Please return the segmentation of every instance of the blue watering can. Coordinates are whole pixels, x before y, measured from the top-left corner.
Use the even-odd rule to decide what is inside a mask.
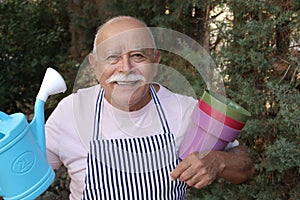
[[[29,125],[24,114],[18,113],[8,115],[0,111],[0,194],[4,199],[15,200],[29,200],[34,199],[43,193],[48,188],[55,178],[55,173],[47,161],[46,156],[45,136],[44,123],[44,105],[49,95],[60,93],[66,91],[66,85],[61,75],[52,68],[48,68],[37,96],[34,108],[34,118]]]

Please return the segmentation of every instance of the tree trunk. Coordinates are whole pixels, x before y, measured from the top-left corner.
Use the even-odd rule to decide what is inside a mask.
[[[195,38],[200,44],[207,52],[210,52],[210,29],[209,25],[210,13],[210,9],[211,9],[209,5],[207,5],[207,6],[199,8],[194,8],[195,10],[195,14],[193,22],[195,25],[194,34],[193,34]]]
[[[92,50],[94,37],[96,33],[97,29],[106,19],[108,15],[108,11],[106,11],[105,6],[105,0],[88,0],[84,1],[76,0],[69,0],[68,5],[68,12],[71,20],[69,28],[70,32],[72,36],[71,45],[69,52],[71,57],[77,61],[82,62],[88,53]]]

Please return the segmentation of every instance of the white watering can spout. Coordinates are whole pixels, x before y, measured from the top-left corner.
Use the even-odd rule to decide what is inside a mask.
[[[46,101],[49,95],[57,94],[63,92],[65,92],[67,88],[65,82],[63,78],[58,72],[51,68],[48,68],[46,72],[42,83],[38,94],[36,98],[34,109],[34,117],[31,123],[30,124],[30,128],[38,143],[42,151],[46,156],[45,134],[44,126],[45,122],[44,115],[44,104]]]
[[[48,68],[46,72],[42,83],[38,94],[36,98],[46,102],[48,96],[55,94],[62,93],[60,92],[65,92],[67,88],[64,80],[62,76],[56,71],[52,68]]]

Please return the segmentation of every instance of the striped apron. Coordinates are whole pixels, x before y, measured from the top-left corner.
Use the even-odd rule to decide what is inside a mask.
[[[101,109],[104,96],[104,89],[100,90],[97,102],[95,116],[95,123],[93,139],[90,143],[90,148],[87,160],[87,165],[85,183],[82,200],[106,200],[110,199],[115,200],[169,200],[186,199],[186,193],[187,187],[185,183],[178,180],[173,181],[170,176],[170,172],[175,168],[180,161],[176,151],[176,147],[174,135],[170,132],[168,124],[154,88],[151,84],[150,92],[155,104],[156,108],[163,130],[161,134],[135,138],[110,139],[106,140],[99,139],[101,136],[101,120],[102,114]]]

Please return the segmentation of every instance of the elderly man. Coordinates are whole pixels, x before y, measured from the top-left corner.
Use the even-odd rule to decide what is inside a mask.
[[[199,189],[209,185],[216,177],[222,177],[234,183],[240,183],[253,176],[253,164],[245,148],[237,145],[228,151],[211,151],[203,158],[196,152],[192,153],[182,161],[178,156],[178,149],[187,131],[191,114],[197,103],[193,98],[173,93],[161,85],[151,82],[157,73],[157,66],[160,61],[160,52],[156,49],[152,35],[145,24],[139,20],[131,17],[121,16],[112,19],[99,28],[95,38],[93,52],[89,56],[89,60],[94,69],[97,79],[100,84],[89,88],[82,89],[62,100],[46,122],[47,159],[55,170],[62,164],[66,166],[71,179],[70,186],[70,199],[185,199],[187,186],[192,186]]]

